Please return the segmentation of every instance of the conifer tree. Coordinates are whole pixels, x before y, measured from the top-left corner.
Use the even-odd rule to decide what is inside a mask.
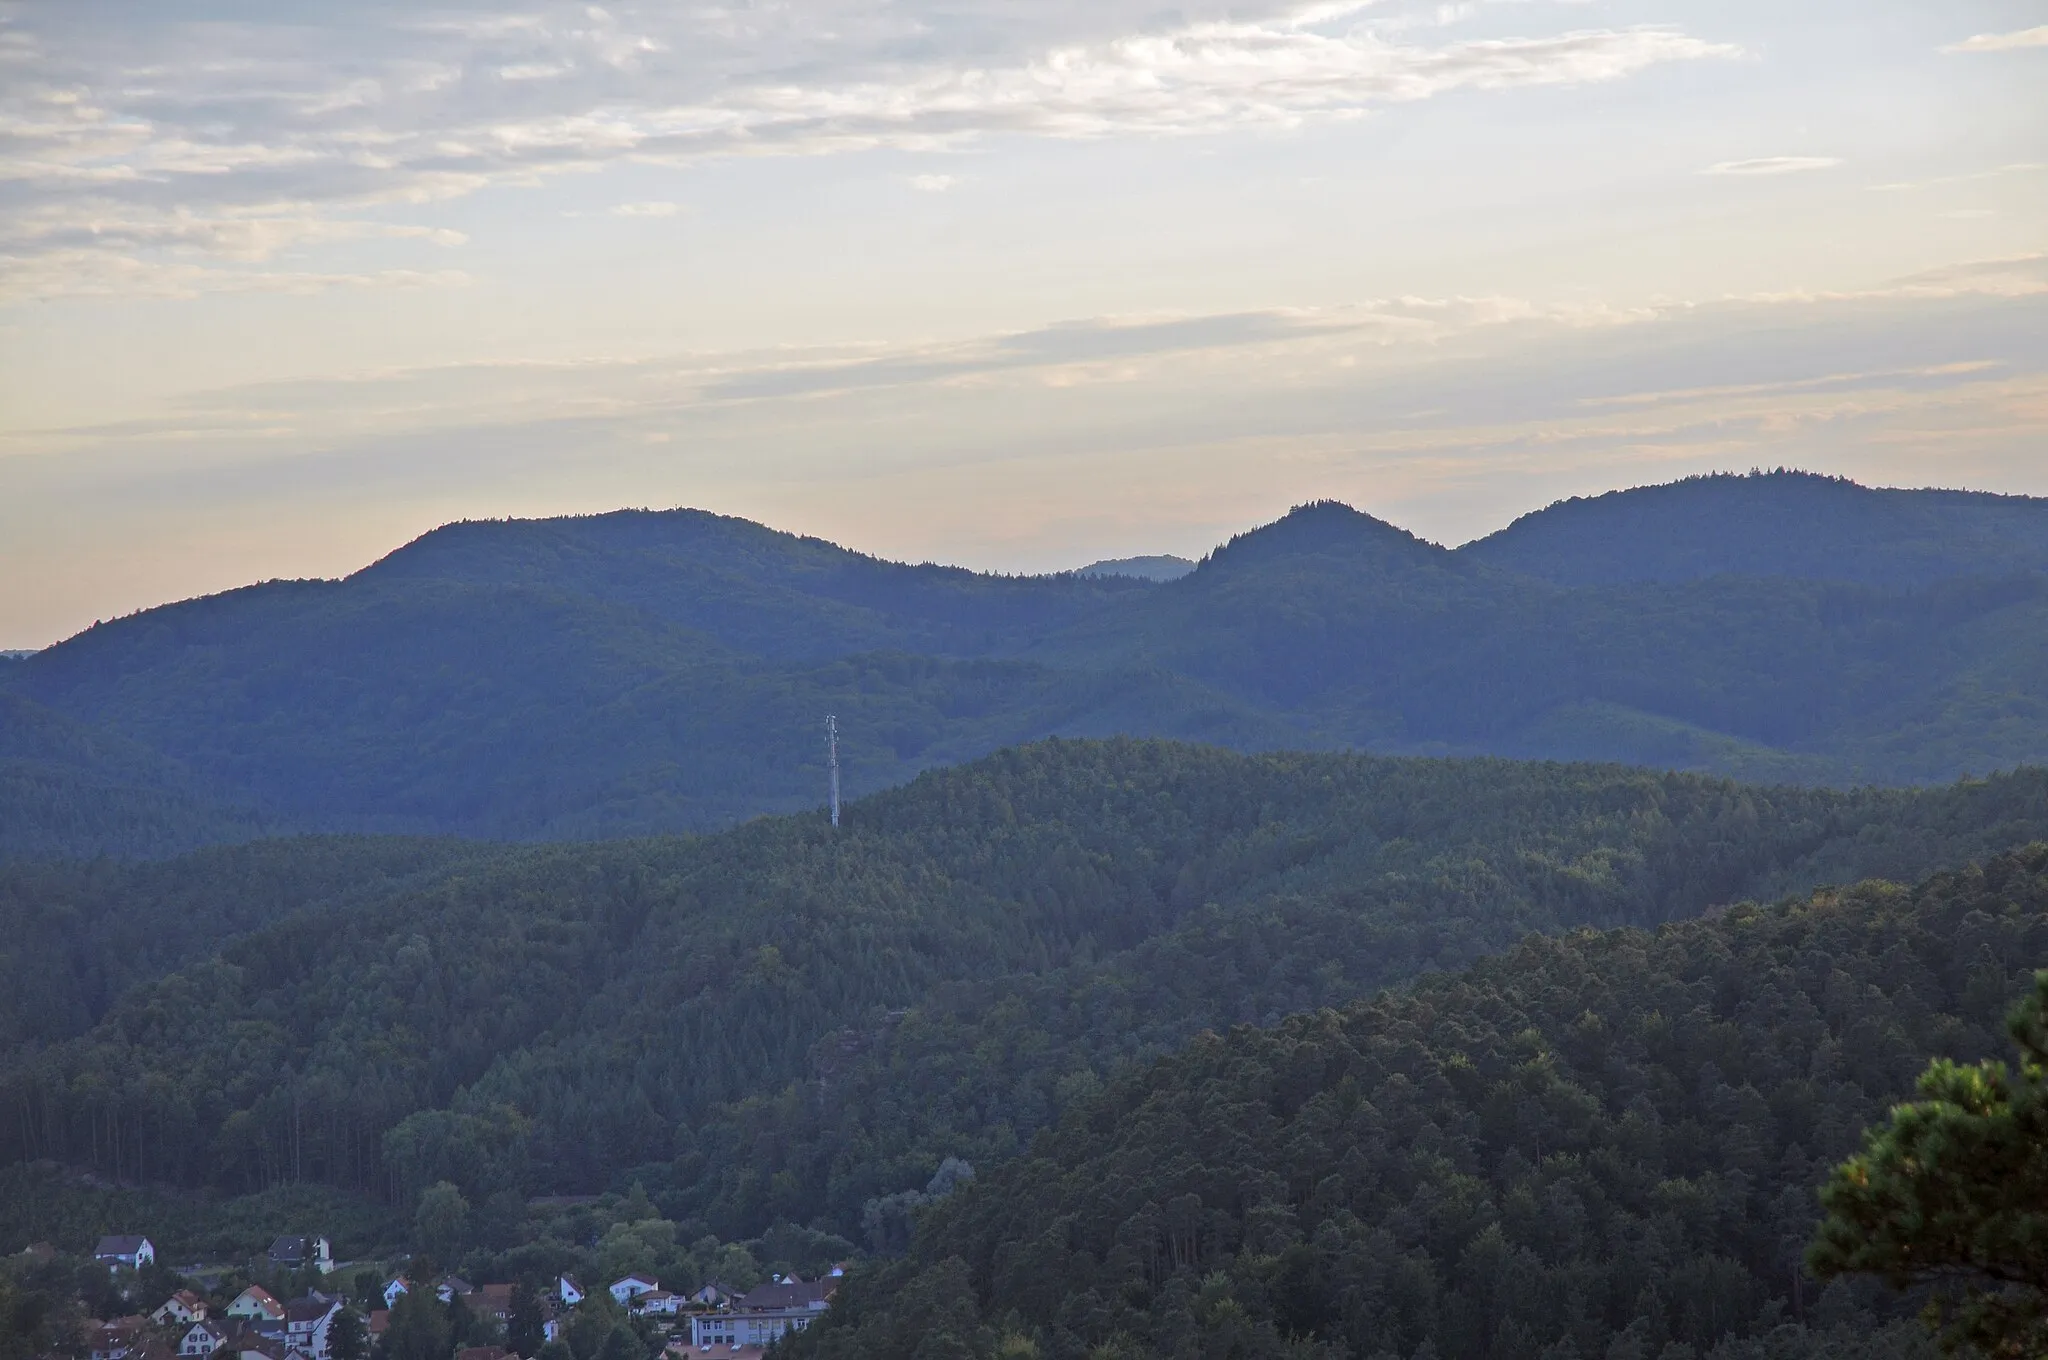
[[[1837,1167],[1821,1195],[1827,1214],[1807,1255],[1810,1266],[1823,1278],[1855,1272],[1880,1274],[1897,1289],[1923,1284],[1936,1286],[1927,1316],[1951,1351],[1967,1343],[1995,1360],[2026,1360],[2048,1354],[2048,972],[2042,972],[2032,998],[2014,1010],[2007,1025],[2021,1052],[2017,1071],[1991,1060],[1972,1067],[1937,1059],[1919,1079],[1920,1101],[1895,1107],[1888,1124],[1868,1131],[1863,1151]]]

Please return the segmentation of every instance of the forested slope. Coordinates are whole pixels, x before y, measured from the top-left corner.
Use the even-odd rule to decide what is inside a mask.
[[[1823,1292],[1801,1278],[1801,1254],[1817,1219],[1816,1184],[1936,1055],[1975,1060],[2004,1051],[2003,1015],[2048,952],[2048,845],[1909,888],[1877,883],[1668,927],[1534,939],[1460,974],[1427,978],[1410,991],[1200,1040],[1075,1105],[1025,1153],[928,1210],[910,1258],[855,1279],[823,1323],[789,1345],[800,1360],[926,1355],[1230,1355],[1481,1356],[1512,1360],[1694,1356],[1736,1360],[1933,1353],[1913,1331],[1881,1326],[1910,1309],[1841,1280]]]
[[[89,1030],[129,988],[213,955],[245,935],[295,917],[347,909],[424,885],[456,864],[488,859],[504,852],[493,846],[449,840],[348,837],[258,839],[238,846],[209,848],[169,861],[21,862],[0,867],[0,1043],[13,1044],[69,1038]]]
[[[1553,509],[1455,553],[1333,502],[1311,505],[1226,543],[1185,576],[1161,583],[1116,576],[1008,577],[893,563],[729,518],[685,510],[447,526],[342,581],[276,582],[115,619],[0,670],[0,694],[177,775],[137,784],[76,765],[0,765],[0,853],[155,853],[251,828],[567,839],[726,827],[753,815],[815,807],[825,788],[822,718],[839,716],[847,787],[867,792],[1025,740],[1123,734],[1206,741],[1242,750],[1313,749],[1612,760],[1770,781],[1916,783],[2048,760],[2048,581],[2039,547],[2042,501],[1885,491],[1797,476],[1702,480]]]
[[[1922,587],[1947,579],[2048,571],[2048,499],[1964,491],[1913,491],[1867,488],[1845,479],[1783,470],[1765,474],[1704,476],[1555,503],[1459,550],[1459,556],[1496,568],[1571,586],[1698,580],[1723,575],[1853,582],[1888,587]]]
[[[168,855],[206,844],[245,839],[262,834],[273,824],[244,807],[238,808],[204,796],[191,772],[150,748],[0,689],[0,859],[59,858],[86,852],[132,857]],[[0,663],[0,684],[19,662]]]
[[[2048,776],[2035,772],[1923,792],[1762,789],[1641,770],[1301,755],[1252,757],[1162,743],[1120,741],[1024,747],[852,805],[838,833],[817,816],[762,820],[713,838],[498,850],[435,864],[443,847],[333,840],[310,847],[304,909],[228,938],[218,954],[133,988],[85,1035],[12,1052],[0,1067],[0,1158],[54,1158],[117,1176],[239,1191],[316,1180],[409,1202],[423,1185],[445,1178],[479,1201],[498,1191],[581,1191],[642,1180],[671,1217],[694,1217],[730,1240],[787,1219],[886,1240],[945,1155],[1000,1160],[1122,1063],[1168,1050],[1200,1029],[1348,1001],[1548,929],[1680,920],[1715,904],[1879,873],[1909,876],[2048,835]],[[288,842],[180,861],[141,879],[164,915],[293,862]]]

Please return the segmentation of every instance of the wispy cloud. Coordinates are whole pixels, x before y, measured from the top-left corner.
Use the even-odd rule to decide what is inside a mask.
[[[181,0],[111,23],[95,4],[0,9],[0,53],[19,57],[0,89],[0,249],[19,256],[74,250],[117,255],[131,274],[267,258],[313,235],[251,225],[340,221],[622,161],[675,165],[742,155],[816,156],[879,148],[930,150],[1003,135],[1062,139],[1212,135],[1358,117],[1375,108],[1460,92],[1612,82],[1662,64],[1732,56],[1736,49],[1666,27],[1580,29],[1485,41],[1398,40],[1358,21],[1359,5],[1234,7],[1203,0],[1167,26],[1137,0],[1026,8],[969,2],[943,25],[916,8],[839,0],[747,11],[698,7],[622,12],[545,0],[526,15],[415,19],[378,5],[293,10],[291,23],[220,22]]]
[[[2000,178],[2008,175],[2038,172],[2048,169],[2048,164],[2033,162],[2021,162],[1994,167],[1990,169],[1936,177],[1924,180],[1881,183],[1869,187],[1874,192],[1907,192],[1936,187]]]
[[[647,201],[618,204],[609,210],[612,216],[632,218],[668,218],[678,216],[682,211],[682,205],[671,201]]]
[[[2048,47],[2048,24],[2012,32],[1979,34],[1940,49],[1943,53],[1958,54],[2001,52],[2030,48]]]
[[[1882,481],[1945,481],[2048,494],[2048,255],[1956,263],[1857,293],[1756,297],[1618,310],[1502,298],[1398,298],[1361,306],[1099,319],[937,342],[432,366],[210,391],[120,424],[13,435],[0,445],[0,550],[22,560],[147,563],[86,588],[66,573],[0,573],[0,610],[22,642],[42,641],[137,601],[138,579],[165,598],[264,576],[347,570],[444,518],[686,503],[740,513],[894,555],[1012,568],[1074,561],[1074,525],[1199,552],[1206,540],[1163,537],[1175,523],[1228,530],[1316,495],[1347,496],[1439,540],[1457,541],[1557,496],[1718,468],[1795,463]],[[197,534],[226,547],[202,558],[172,548]]]
[[[1776,176],[1826,170],[1840,166],[1843,162],[1839,158],[1806,156],[1778,156],[1722,162],[1706,168],[1699,173],[1718,176]]]
[[[946,174],[925,173],[910,177],[909,182],[912,188],[924,193],[944,193],[956,185],[958,181],[954,176]]]

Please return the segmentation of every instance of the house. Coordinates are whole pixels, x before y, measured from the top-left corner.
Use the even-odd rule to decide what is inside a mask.
[[[674,1316],[681,1312],[684,1298],[673,1292],[657,1288],[634,1296],[629,1306],[634,1311],[645,1315],[664,1316]]]
[[[511,1296],[513,1287],[510,1283],[483,1284],[469,1294],[461,1296],[465,1305],[477,1318],[503,1326],[509,1322],[511,1311]]]
[[[367,1339],[373,1348],[382,1340],[389,1328],[389,1310],[372,1310],[368,1316],[366,1327]]]
[[[464,1279],[451,1275],[446,1275],[437,1283],[435,1292],[438,1299],[445,1304],[460,1296],[466,1296],[474,1292],[474,1286]]]
[[[226,1316],[247,1319],[253,1322],[283,1322],[285,1314],[284,1308],[274,1296],[260,1286],[251,1285],[235,1298],[226,1309]]]
[[[395,1276],[386,1282],[381,1292],[387,1310],[395,1305],[397,1298],[409,1292],[411,1288],[411,1282],[402,1276]]]
[[[29,1258],[36,1264],[47,1264],[59,1254],[53,1243],[45,1241],[37,1241],[24,1248],[20,1255]]]
[[[192,1324],[179,1339],[177,1353],[188,1360],[211,1355],[228,1340],[228,1332],[222,1324],[209,1320],[202,1319]]]
[[[111,1269],[123,1267],[138,1270],[154,1262],[155,1252],[153,1245],[146,1237],[129,1235],[110,1235],[100,1238],[94,1253],[95,1260]]]
[[[694,1314],[691,1318],[691,1344],[703,1350],[712,1347],[764,1347],[791,1331],[802,1331],[824,1313],[842,1281],[835,1277],[808,1282],[789,1275],[755,1288],[721,1311]]]
[[[629,1274],[611,1283],[607,1288],[615,1301],[622,1305],[630,1306],[631,1301],[642,1295],[659,1290],[659,1281],[641,1274]]]
[[[718,1360],[764,1360],[765,1348],[757,1346],[735,1346],[718,1351]],[[701,1356],[691,1351],[686,1343],[678,1339],[665,1347],[663,1360],[702,1360]]]
[[[565,1274],[558,1277],[558,1291],[561,1302],[567,1306],[576,1306],[586,1297],[586,1292],[573,1276]]]
[[[334,1265],[329,1240],[321,1236],[287,1236],[276,1238],[269,1250],[269,1261],[275,1267],[288,1270],[312,1269],[323,1275],[331,1272]]]
[[[339,1302],[320,1295],[310,1295],[293,1301],[285,1308],[286,1342],[312,1360],[328,1360],[328,1340],[332,1321],[342,1308]]]
[[[90,1344],[91,1360],[125,1360],[145,1338],[147,1319],[138,1315],[100,1323],[92,1329]]]
[[[231,1339],[227,1346],[215,1354],[212,1360],[315,1360],[304,1352],[282,1340],[249,1332],[236,1339]]]
[[[689,1296],[689,1303],[706,1307],[720,1307],[732,1301],[736,1294],[720,1282],[714,1281],[708,1283]]]
[[[180,1290],[175,1293],[149,1316],[160,1325],[187,1324],[200,1321],[208,1317],[208,1306],[205,1300],[190,1290]]]

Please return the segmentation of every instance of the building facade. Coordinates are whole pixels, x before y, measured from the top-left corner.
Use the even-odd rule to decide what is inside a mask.
[[[809,1282],[787,1276],[752,1290],[723,1309],[691,1315],[691,1345],[700,1350],[768,1346],[790,1331],[802,1331],[824,1314],[840,1281],[834,1277]]]

